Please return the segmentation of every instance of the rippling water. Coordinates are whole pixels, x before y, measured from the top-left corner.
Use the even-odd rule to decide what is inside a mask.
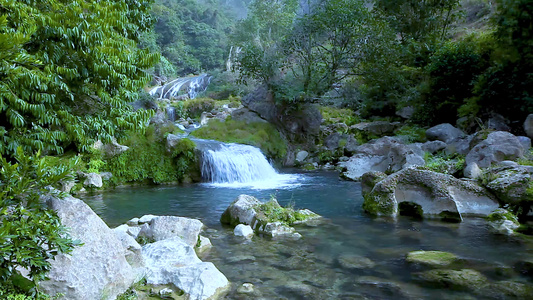
[[[405,254],[415,250],[438,250],[451,252],[464,259],[460,267],[478,270],[493,283],[508,280],[528,284],[532,282],[511,267],[519,260],[533,257],[533,244],[528,237],[504,237],[489,233],[486,221],[480,218],[468,218],[462,223],[453,224],[436,221],[419,221],[404,217],[395,220],[370,218],[361,211],[362,200],[359,183],[338,180],[338,173],[322,171],[291,175],[298,178],[298,184],[276,189],[258,189],[198,184],[180,186],[138,187],[123,188],[97,195],[81,197],[112,227],[119,225],[134,217],[139,217],[145,214],[185,216],[202,220],[208,228],[203,234],[211,239],[214,248],[202,258],[206,261],[212,261],[235,285],[228,298],[303,299],[488,299],[514,299],[506,294],[483,291],[475,293],[471,291],[453,291],[449,289],[429,286],[418,280],[416,273],[426,269],[405,263]],[[298,225],[297,230],[304,237],[299,240],[274,240],[257,236],[248,241],[233,236],[232,229],[221,225],[219,219],[224,210],[240,194],[250,194],[266,202],[273,194],[282,205],[292,204],[297,208],[308,208],[327,218],[327,222],[315,227]],[[373,261],[373,266],[366,268],[353,268],[340,262],[351,257],[364,257]],[[235,292],[236,288],[246,282],[254,283],[256,293],[246,296]]]

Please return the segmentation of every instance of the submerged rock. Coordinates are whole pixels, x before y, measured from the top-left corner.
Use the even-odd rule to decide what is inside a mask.
[[[410,168],[391,175],[376,184],[371,192],[367,193],[364,198],[363,209],[372,215],[396,216],[400,213],[399,204],[403,202],[411,203],[420,209],[424,217],[443,217],[447,218],[451,216],[460,219],[462,214],[487,215],[498,207],[498,202],[483,188],[473,183],[456,179],[452,176],[425,170]]]
[[[480,288],[487,282],[487,278],[483,275],[477,271],[470,269],[455,270],[441,269],[436,269],[416,274],[418,278],[424,281],[438,286],[455,289],[462,290],[475,290]]]
[[[520,224],[516,216],[510,212],[504,209],[500,208],[490,214],[487,219],[492,230],[497,233],[508,235],[514,234],[515,230],[520,226]]]
[[[250,238],[254,235],[254,231],[253,230],[249,225],[239,224],[235,227],[234,231],[234,235],[236,236],[240,236],[248,238]]]
[[[338,257],[338,262],[340,266],[346,269],[367,269],[375,267],[375,262],[374,262],[368,258],[362,256],[356,255],[342,255]]]
[[[126,258],[126,250],[113,231],[81,200],[68,196],[63,199],[50,196],[46,200],[47,206],[56,211],[63,225],[69,228],[71,238],[82,241],[83,245],[77,247],[69,254],[59,254],[51,262],[51,270],[47,275],[49,279],[39,283],[42,292],[52,295],[63,294],[62,299],[114,299],[119,294],[124,292],[136,280],[137,274]]]
[[[453,263],[457,260],[457,256],[451,253],[439,251],[414,251],[409,253],[408,253],[406,258],[407,262],[421,264],[433,267],[437,267],[448,266]]]

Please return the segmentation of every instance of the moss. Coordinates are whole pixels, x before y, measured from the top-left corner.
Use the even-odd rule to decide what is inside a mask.
[[[411,263],[417,263],[432,266],[447,266],[453,263],[457,260],[457,256],[453,254],[448,252],[436,251],[414,251],[407,254],[406,260]]]
[[[130,149],[118,155],[108,159],[107,163],[104,167],[104,171],[112,172],[113,176],[110,180],[110,184],[114,185],[129,182],[140,182],[148,180],[153,183],[160,184],[160,183],[175,182],[181,180],[188,174],[194,170],[197,164],[197,159],[194,153],[195,146],[193,142],[188,139],[182,139],[174,149],[173,153],[168,153],[165,146],[164,135],[156,134],[154,126],[149,126],[145,134],[139,133],[133,133],[121,143],[130,147]]]
[[[280,222],[286,225],[292,225],[295,223],[304,221],[310,218],[315,218],[319,215],[312,213],[303,213],[302,211],[296,210],[290,205],[286,207],[280,206],[278,202],[273,198],[270,201],[254,206],[254,209],[257,213],[256,218],[262,226],[267,223]]]
[[[349,109],[342,109],[329,106],[321,106],[319,109],[322,115],[323,121],[326,125],[337,123],[344,123],[349,126],[360,122],[360,119],[356,116],[355,112]]]
[[[209,125],[196,130],[193,134],[198,138],[211,139],[226,142],[246,144],[260,148],[269,158],[282,159],[287,153],[287,143],[274,126],[268,123],[260,122],[247,124],[245,121],[226,120],[225,122],[215,119],[209,121]]]
[[[362,206],[363,210],[371,215],[378,216],[378,215],[391,216],[395,215],[395,204],[390,201],[380,201],[380,196],[373,193],[369,193],[364,197],[364,201]]]
[[[500,209],[498,209],[492,213],[487,216],[486,219],[491,222],[493,222],[509,220],[513,222],[518,223],[518,220],[516,216],[511,212],[506,210]]]
[[[426,129],[423,128],[415,125],[405,125],[395,131],[396,136],[401,137],[406,143],[425,142],[426,140]]]

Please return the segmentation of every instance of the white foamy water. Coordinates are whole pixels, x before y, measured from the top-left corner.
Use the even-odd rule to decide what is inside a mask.
[[[272,166],[260,150],[253,146],[237,144],[228,144],[212,141],[208,141],[194,140],[202,152],[201,167],[202,176],[207,185],[217,187],[264,189],[285,188],[297,187],[301,185],[301,175],[285,174],[279,174]]]

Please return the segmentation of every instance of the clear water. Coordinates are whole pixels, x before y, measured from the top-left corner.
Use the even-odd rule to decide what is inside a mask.
[[[507,237],[490,234],[485,220],[478,218],[468,218],[458,225],[437,221],[418,221],[403,216],[396,220],[372,219],[361,211],[362,198],[359,183],[340,181],[337,173],[320,171],[299,175],[299,185],[276,189],[258,189],[215,186],[206,184],[197,184],[180,186],[134,187],[123,188],[101,194],[83,197],[85,201],[112,227],[119,225],[134,217],[139,217],[145,214],[185,216],[202,220],[208,228],[203,235],[210,238],[215,247],[201,259],[212,262],[235,284],[227,299],[483,299],[515,299],[509,296],[485,290],[475,293],[471,291],[455,291],[446,288],[429,286],[416,278],[416,273],[426,269],[410,265],[405,262],[405,254],[415,250],[438,250],[452,252],[465,260],[460,268],[470,268],[478,270],[488,277],[490,282],[509,280],[530,285],[531,281],[512,268],[516,261],[526,258],[533,258],[533,244],[530,239],[523,237]],[[308,208],[326,217],[329,221],[317,226],[298,226],[297,230],[304,237],[299,240],[274,240],[257,236],[248,241],[233,236],[232,229],[221,225],[219,219],[224,210],[240,194],[249,194],[266,201],[274,194],[282,205],[291,203],[297,208]],[[375,267],[364,269],[352,269],[341,266],[338,259],[347,255],[359,255],[370,259],[375,263]],[[251,295],[237,294],[236,289],[245,282],[253,283],[256,291]]]

